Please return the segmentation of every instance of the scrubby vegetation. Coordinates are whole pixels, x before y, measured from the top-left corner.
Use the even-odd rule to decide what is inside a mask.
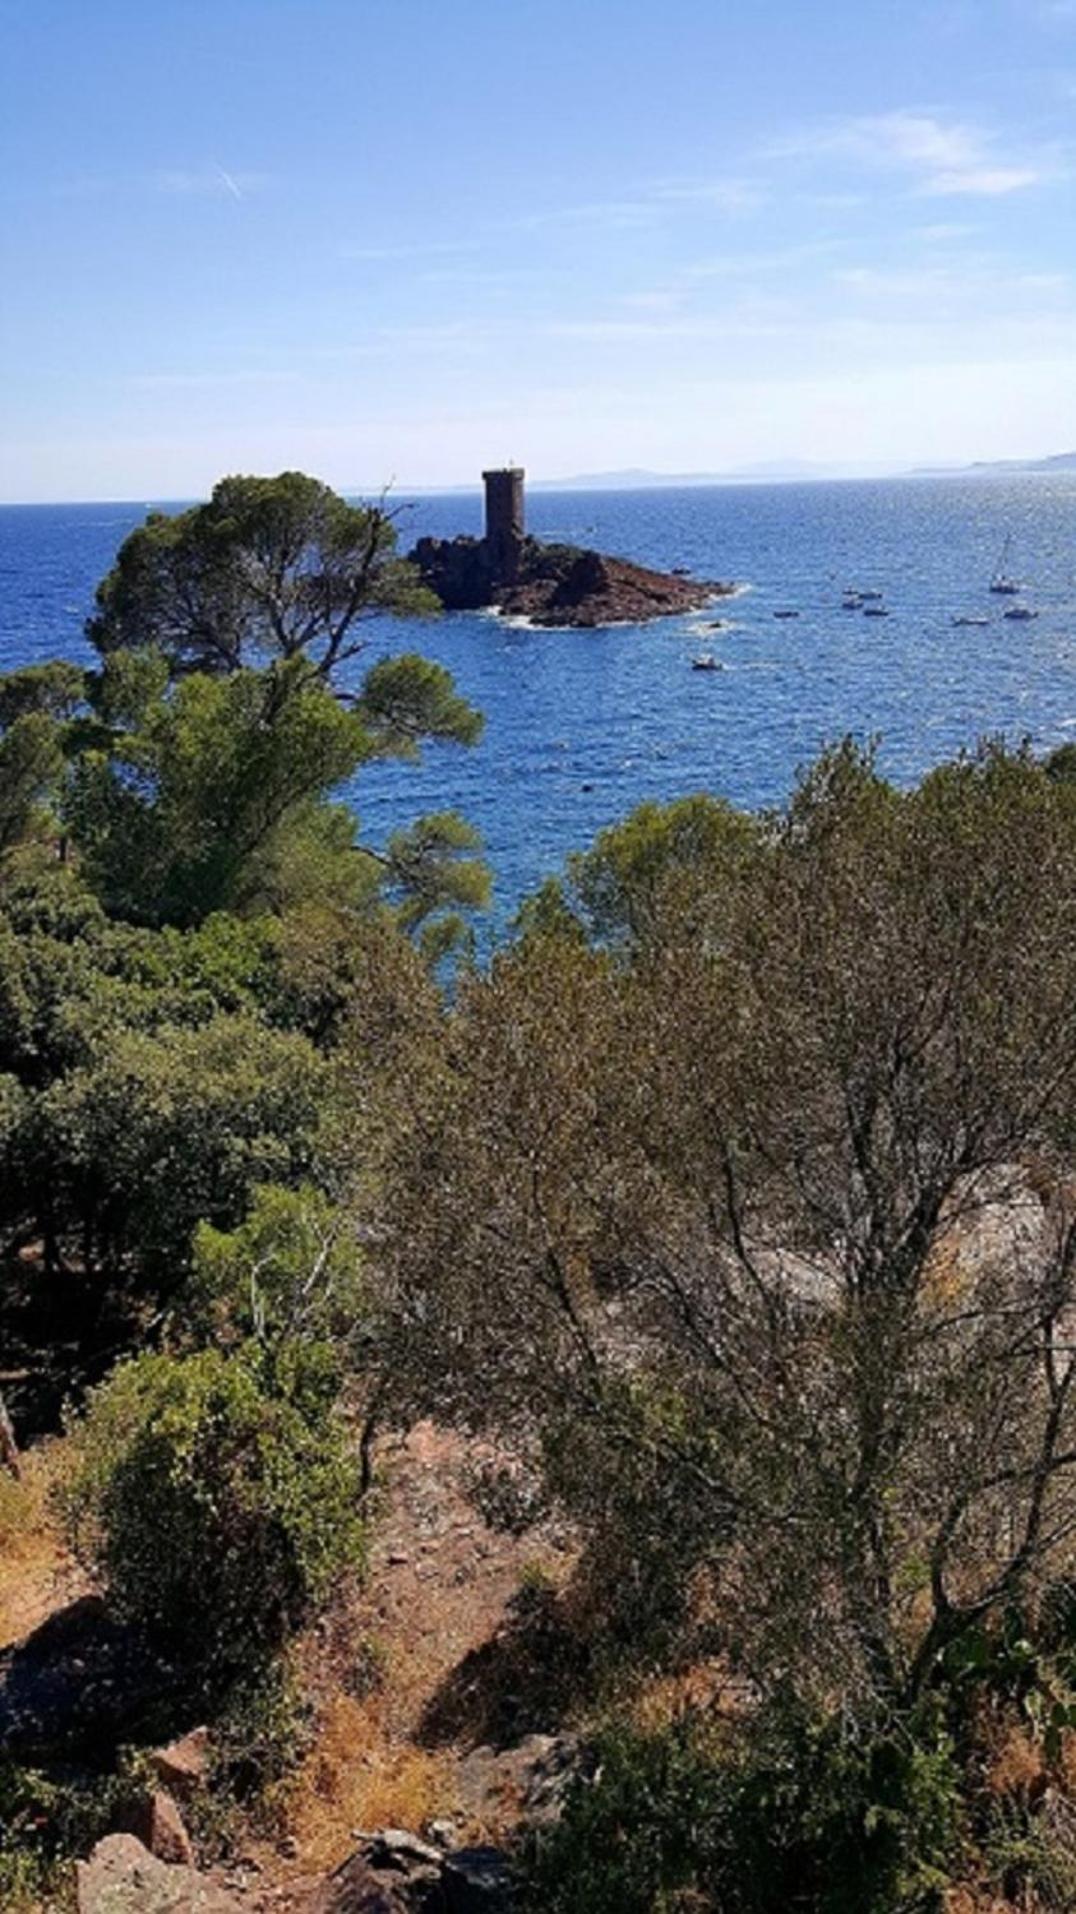
[[[1070,1907],[1076,1895],[1076,1308],[1076,790],[1070,762],[989,744],[898,792],[850,742],[822,754],[779,815],[749,816],[705,795],[638,810],[539,891],[489,965],[441,966],[487,883],[461,819],[425,818],[375,855],[335,793],[372,755],[474,741],[480,723],[441,671],[412,656],[358,667],[366,614],[429,609],[394,548],[391,520],[293,476],[224,482],[207,505],[134,533],[98,596],[95,670],[40,665],[0,680],[0,1217],[9,1466],[64,1424],[52,1507],[134,1673],[137,1702],[56,1755],[21,1726],[1,1777],[0,1879],[11,1903],[108,1821],[110,1794],[153,1739],[208,1721],[219,1797],[251,1801],[301,1748],[301,1640],[362,1572],[375,1434],[429,1417],[486,1439],[474,1493],[487,1518],[520,1535],[553,1515],[575,1538],[569,1575],[526,1577],[501,1654],[513,1688],[591,1745],[558,1826],[520,1845],[521,1893],[536,1910],[853,1914]],[[29,1505],[16,1482],[0,1492],[0,1539],[17,1536]]]

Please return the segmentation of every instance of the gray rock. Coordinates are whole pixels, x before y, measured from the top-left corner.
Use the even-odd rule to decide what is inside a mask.
[[[240,1914],[239,1905],[232,1897],[189,1866],[170,1866],[156,1858],[131,1834],[115,1834],[98,1843],[88,1861],[79,1863],[76,1870],[78,1914]]]
[[[489,1846],[459,1850],[445,1859],[442,1874],[446,1914],[509,1914],[514,1901],[510,1863],[503,1851]]]
[[[389,1827],[378,1830],[368,1837],[366,1844],[366,1858],[372,1867],[398,1867],[402,1870],[422,1866],[440,1867],[442,1854],[440,1850],[409,1831]]]
[[[578,1739],[567,1735],[531,1734],[514,1747],[500,1750],[484,1744],[472,1750],[459,1765],[456,1777],[461,1799],[473,1818],[481,1822],[493,1818],[505,1805],[519,1810],[525,1821],[545,1826],[559,1817],[567,1787],[584,1762]]]

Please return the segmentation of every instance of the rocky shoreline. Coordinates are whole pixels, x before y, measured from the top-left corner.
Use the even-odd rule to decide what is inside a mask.
[[[452,539],[423,538],[409,554],[428,586],[448,610],[493,609],[544,628],[595,628],[621,623],[637,624],[702,608],[716,598],[731,595],[737,588],[729,582],[704,581],[679,573],[664,573],[588,548],[544,543],[529,536],[521,540],[508,575],[500,575],[488,539],[460,537]]]

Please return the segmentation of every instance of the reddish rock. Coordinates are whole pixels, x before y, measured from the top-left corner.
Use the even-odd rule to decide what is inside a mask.
[[[132,1819],[132,1831],[151,1854],[161,1861],[173,1865],[191,1866],[195,1860],[193,1845],[176,1803],[170,1794],[158,1788],[144,1798]]]
[[[486,541],[469,538],[442,540],[421,539],[410,556],[447,610],[493,607],[508,615],[524,617],[539,626],[592,628],[615,623],[639,623],[696,609],[718,596],[729,594],[735,587],[653,570],[591,549],[542,543],[530,537],[522,541],[511,578],[498,577],[492,549]]]
[[[208,1728],[199,1727],[165,1747],[154,1751],[150,1757],[150,1763],[157,1778],[165,1789],[179,1801],[188,1802],[201,1790],[207,1779],[210,1751]]]

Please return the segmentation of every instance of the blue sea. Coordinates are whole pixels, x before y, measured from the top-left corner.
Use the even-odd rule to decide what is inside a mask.
[[[485,740],[472,752],[436,747],[418,768],[387,764],[366,769],[349,795],[372,842],[422,811],[457,807],[481,829],[496,881],[495,922],[503,923],[525,893],[639,801],[708,789],[752,808],[781,802],[818,746],[848,732],[878,739],[881,768],[902,783],[987,733],[1048,747],[1076,736],[1076,474],[530,494],[527,526],[542,537],[592,545],[660,567],[739,582],[743,592],[701,614],[603,631],[540,631],[513,626],[492,615],[455,614],[414,624],[382,620],[369,626],[370,660],[396,649],[420,649],[452,669],[459,689],[486,713]],[[0,669],[52,655],[87,656],[82,630],[96,583],[147,506],[141,504],[0,507]],[[402,515],[401,539],[480,531],[481,498],[461,492],[414,500]],[[987,584],[1007,540],[1007,564],[1038,617],[1022,625],[1002,617],[1012,600],[990,595]],[[840,607],[848,586],[883,591],[889,617],[872,619]],[[725,668],[705,673],[691,669],[693,655],[712,651]],[[984,627],[954,628],[956,614],[986,615]]]

